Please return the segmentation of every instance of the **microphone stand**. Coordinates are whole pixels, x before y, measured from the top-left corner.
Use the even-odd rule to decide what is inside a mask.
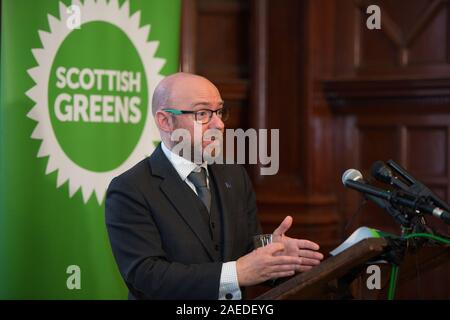
[[[418,209],[425,208],[428,206],[430,199],[424,195],[419,196],[415,193],[406,191],[390,190],[387,192],[359,183],[350,180],[345,183],[346,186],[357,190],[366,194],[386,200],[387,204],[383,207],[401,226],[401,238],[391,237],[388,238],[390,249],[383,257],[392,265],[389,284],[388,299],[394,300],[398,279],[398,270],[405,257],[406,250],[410,248],[417,250],[431,240],[437,242],[450,244],[450,240],[435,236],[435,232],[428,226],[425,219]]]

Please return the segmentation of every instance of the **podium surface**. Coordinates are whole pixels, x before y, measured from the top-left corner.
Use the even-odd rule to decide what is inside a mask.
[[[380,256],[387,254],[393,249],[389,241],[384,238],[369,238],[361,241],[337,255],[329,257],[316,267],[307,272],[298,274],[255,298],[257,300],[317,299],[377,299],[388,284],[391,264],[386,262],[380,263]],[[400,264],[398,285],[414,277],[419,273],[450,261],[450,246],[425,246],[416,250],[406,249],[404,258]],[[369,276],[365,271],[369,265],[380,265],[382,290],[368,290],[365,279]]]

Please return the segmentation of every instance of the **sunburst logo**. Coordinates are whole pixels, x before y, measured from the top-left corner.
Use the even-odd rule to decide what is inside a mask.
[[[159,41],[149,41],[150,25],[140,26],[140,10],[130,15],[129,2],[125,1],[120,8],[118,0],[87,0],[82,3],[78,0],[71,3],[80,9],[80,28],[70,29],[66,24],[70,11],[63,3],[59,2],[59,19],[48,14],[49,31],[38,31],[43,48],[31,49],[38,65],[27,71],[36,84],[26,94],[36,103],[26,116],[38,122],[30,138],[42,141],[36,157],[48,157],[45,175],[57,171],[57,189],[68,181],[70,198],[81,188],[84,204],[88,201],[94,191],[99,205],[103,202],[107,187],[112,178],[126,170],[152,152],[154,140],[158,139],[158,133],[149,107],[154,89],[163,76],[159,73],[166,60],[155,57]]]

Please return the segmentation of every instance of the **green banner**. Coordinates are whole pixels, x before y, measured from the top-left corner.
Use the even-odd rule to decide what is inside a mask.
[[[3,0],[1,10],[0,138],[0,299],[127,299],[127,290],[119,273],[110,248],[104,221],[104,202],[106,190],[111,179],[129,168],[152,152],[159,137],[151,112],[152,91],[161,78],[178,70],[179,37],[181,5],[180,0],[101,0],[69,1],[47,0]]]

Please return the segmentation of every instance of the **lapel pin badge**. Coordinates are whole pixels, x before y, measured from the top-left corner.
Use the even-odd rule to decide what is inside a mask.
[[[231,185],[229,182],[225,182],[225,184],[226,188],[231,189],[232,186]]]

